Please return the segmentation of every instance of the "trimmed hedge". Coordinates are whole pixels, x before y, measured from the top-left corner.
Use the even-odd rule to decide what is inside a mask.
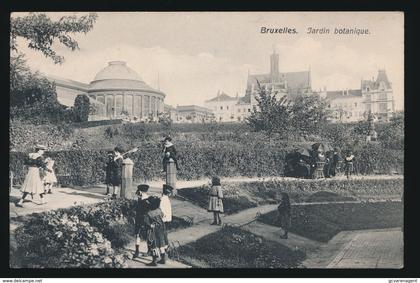
[[[242,176],[282,176],[285,156],[294,147],[280,147],[274,143],[267,142],[261,140],[250,143],[241,143],[228,141],[200,142],[184,142],[176,146],[179,154],[179,164],[181,169],[178,173],[178,178],[186,180],[198,179],[218,175],[223,177]],[[105,178],[106,150],[74,150],[51,152],[46,154],[55,160],[56,175],[67,175],[67,185],[77,185],[82,186],[103,183]],[[358,163],[359,173],[364,174],[402,172],[403,164],[403,155],[401,151],[384,149],[377,145],[368,144],[355,153]],[[129,156],[135,163],[133,175],[135,181],[142,181],[157,178],[162,178],[161,148],[159,144],[153,144],[147,143],[140,147],[139,151]],[[26,173],[23,165],[25,154],[18,152],[10,152],[10,169],[13,170],[17,179],[23,179]]]
[[[298,180],[268,181],[233,183],[222,184],[224,199],[223,201],[226,214],[231,214],[246,209],[258,206],[264,204],[277,203],[280,198],[280,193],[284,192],[288,193],[292,202],[340,201],[379,199],[400,199],[402,195],[404,186],[402,177],[393,179],[341,180]],[[187,188],[178,190],[178,194],[196,204],[204,208],[208,208],[209,186],[201,186],[194,188]]]
[[[376,202],[374,203],[353,203],[298,205],[292,206],[292,223],[290,231],[299,235],[322,242],[327,242],[338,233],[345,230],[381,229],[399,227],[403,226],[403,202]],[[277,210],[261,216],[259,220],[264,223],[280,227]]]

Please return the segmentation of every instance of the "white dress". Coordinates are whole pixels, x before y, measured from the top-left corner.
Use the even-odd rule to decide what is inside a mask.
[[[45,175],[43,179],[43,182],[47,184],[52,184],[57,183],[57,179],[53,168],[54,164],[54,160],[49,160],[47,163],[46,168],[49,170],[51,170],[51,172],[47,171],[46,169],[45,174]]]
[[[36,194],[40,194],[44,193],[44,186],[41,180],[40,173],[40,168],[41,166],[40,162],[41,161],[37,162],[37,159],[43,156],[37,153],[30,153],[29,155],[29,159],[28,172],[26,176],[23,184],[21,187],[21,191],[24,193]]]

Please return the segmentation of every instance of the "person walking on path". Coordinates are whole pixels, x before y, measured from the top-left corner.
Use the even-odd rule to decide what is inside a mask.
[[[23,207],[23,202],[27,195],[30,194],[32,195],[37,194],[40,196],[41,203],[39,204],[44,204],[45,202],[43,198],[44,194],[44,186],[41,179],[41,170],[48,170],[44,161],[44,157],[43,156],[47,147],[43,145],[38,145],[35,147],[36,153],[30,153],[28,157],[25,162],[28,167],[28,172],[25,178],[23,185],[21,186],[22,196],[21,198],[15,205],[19,207]]]
[[[330,174],[329,175],[333,177],[337,176],[336,175],[336,171],[339,164],[340,158],[338,151],[338,148],[334,148],[331,160]]]
[[[291,208],[290,201],[289,197],[287,193],[281,193],[282,197],[281,202],[277,209],[278,211],[280,225],[283,230],[284,230],[284,234],[280,237],[283,239],[287,239],[288,237],[288,232],[291,226]]]
[[[353,173],[354,171],[354,166],[355,156],[353,155],[351,150],[349,150],[346,155],[344,159],[345,165],[345,173],[348,180]]]
[[[55,162],[52,158],[48,157],[45,159],[46,167],[45,173],[43,179],[45,194],[52,194],[52,192],[51,190],[54,184],[57,183],[57,179],[53,168]]]
[[[136,205],[135,229],[136,238],[134,258],[139,257],[140,253],[139,252],[139,247],[142,239],[146,241],[147,239],[147,233],[146,228],[144,224],[144,217],[149,209],[149,204],[147,200],[150,197],[147,193],[150,185],[142,184],[137,187],[136,194],[138,198]]]
[[[169,223],[172,221],[172,212],[171,203],[169,197],[172,193],[173,189],[173,187],[165,184],[163,184],[163,190],[161,199],[160,204],[160,208],[163,214],[163,218],[162,219],[165,226],[165,234],[166,242],[169,242],[167,236],[167,231]],[[168,246],[166,246],[161,254],[161,259],[158,263],[166,264],[166,258]]]
[[[147,228],[148,236],[148,242],[150,249],[152,253],[153,262],[146,264],[149,266],[157,266],[158,263],[162,264],[166,262],[161,259],[163,254],[165,254],[165,248],[169,245],[167,238],[165,226],[163,220],[163,213],[160,208],[161,199],[155,196],[150,196],[148,201],[150,205],[150,210],[146,214],[144,218],[144,222]]]
[[[163,157],[162,166],[163,164],[163,171],[161,172],[166,172],[167,170],[167,165],[171,159],[173,160],[176,166],[176,169],[179,170],[179,167],[177,157],[177,153],[174,144],[172,143],[172,139],[170,136],[166,136],[164,140]]]
[[[122,181],[122,171],[123,155],[122,157],[123,150],[121,147],[117,146],[114,150],[114,156],[111,163],[111,170],[110,168],[111,174],[111,184],[113,188],[113,190],[112,199],[116,199],[119,193],[119,191]]]
[[[220,213],[224,213],[223,202],[223,194],[221,185],[220,181],[220,177],[215,176],[212,178],[212,182],[211,187],[209,193],[209,203],[208,210],[209,212],[213,212],[214,219],[213,223],[210,224],[212,225],[218,225],[220,226],[222,224],[220,216]]]
[[[110,187],[112,187],[112,164],[114,156],[114,155],[113,151],[109,151],[107,155],[107,158],[105,170],[105,182],[107,189],[105,196],[110,194]]]

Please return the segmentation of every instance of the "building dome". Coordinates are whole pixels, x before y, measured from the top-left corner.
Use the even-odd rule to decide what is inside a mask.
[[[135,71],[128,67],[124,61],[110,61],[107,67],[98,72],[94,79],[89,86],[89,93],[111,90],[143,91],[156,93],[163,94],[163,93],[148,86]]]
[[[127,66],[126,62],[120,61],[110,61],[108,66],[99,71],[92,82],[89,84],[88,95],[93,99],[98,101],[104,105],[105,109],[105,116],[111,118],[117,118],[124,115],[140,117],[152,117],[154,120],[163,110],[165,94],[159,90],[153,88],[146,84],[136,72]]]

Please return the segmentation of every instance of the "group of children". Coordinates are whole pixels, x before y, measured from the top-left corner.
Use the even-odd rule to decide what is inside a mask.
[[[138,198],[136,209],[135,229],[136,239],[134,258],[139,257],[141,252],[139,250],[142,239],[147,243],[147,251],[146,255],[151,255],[153,259],[152,262],[146,265],[155,266],[159,264],[165,264],[169,245],[167,231],[168,226],[172,219],[172,214],[171,203],[169,197],[172,193],[173,189],[171,186],[164,184],[161,197],[148,195],[149,186],[145,184],[141,184],[137,188],[136,194]]]
[[[29,154],[25,162],[28,167],[28,172],[25,178],[23,185],[21,186],[22,196],[21,198],[15,205],[19,207],[23,207],[23,202],[29,193],[33,198],[33,195],[39,195],[40,199],[40,204],[46,203],[44,197],[45,194],[52,194],[52,189],[54,184],[58,182],[53,168],[54,164],[54,160],[50,157],[44,158],[44,154],[46,150],[46,146],[42,145],[38,145],[34,148],[36,152]]]

